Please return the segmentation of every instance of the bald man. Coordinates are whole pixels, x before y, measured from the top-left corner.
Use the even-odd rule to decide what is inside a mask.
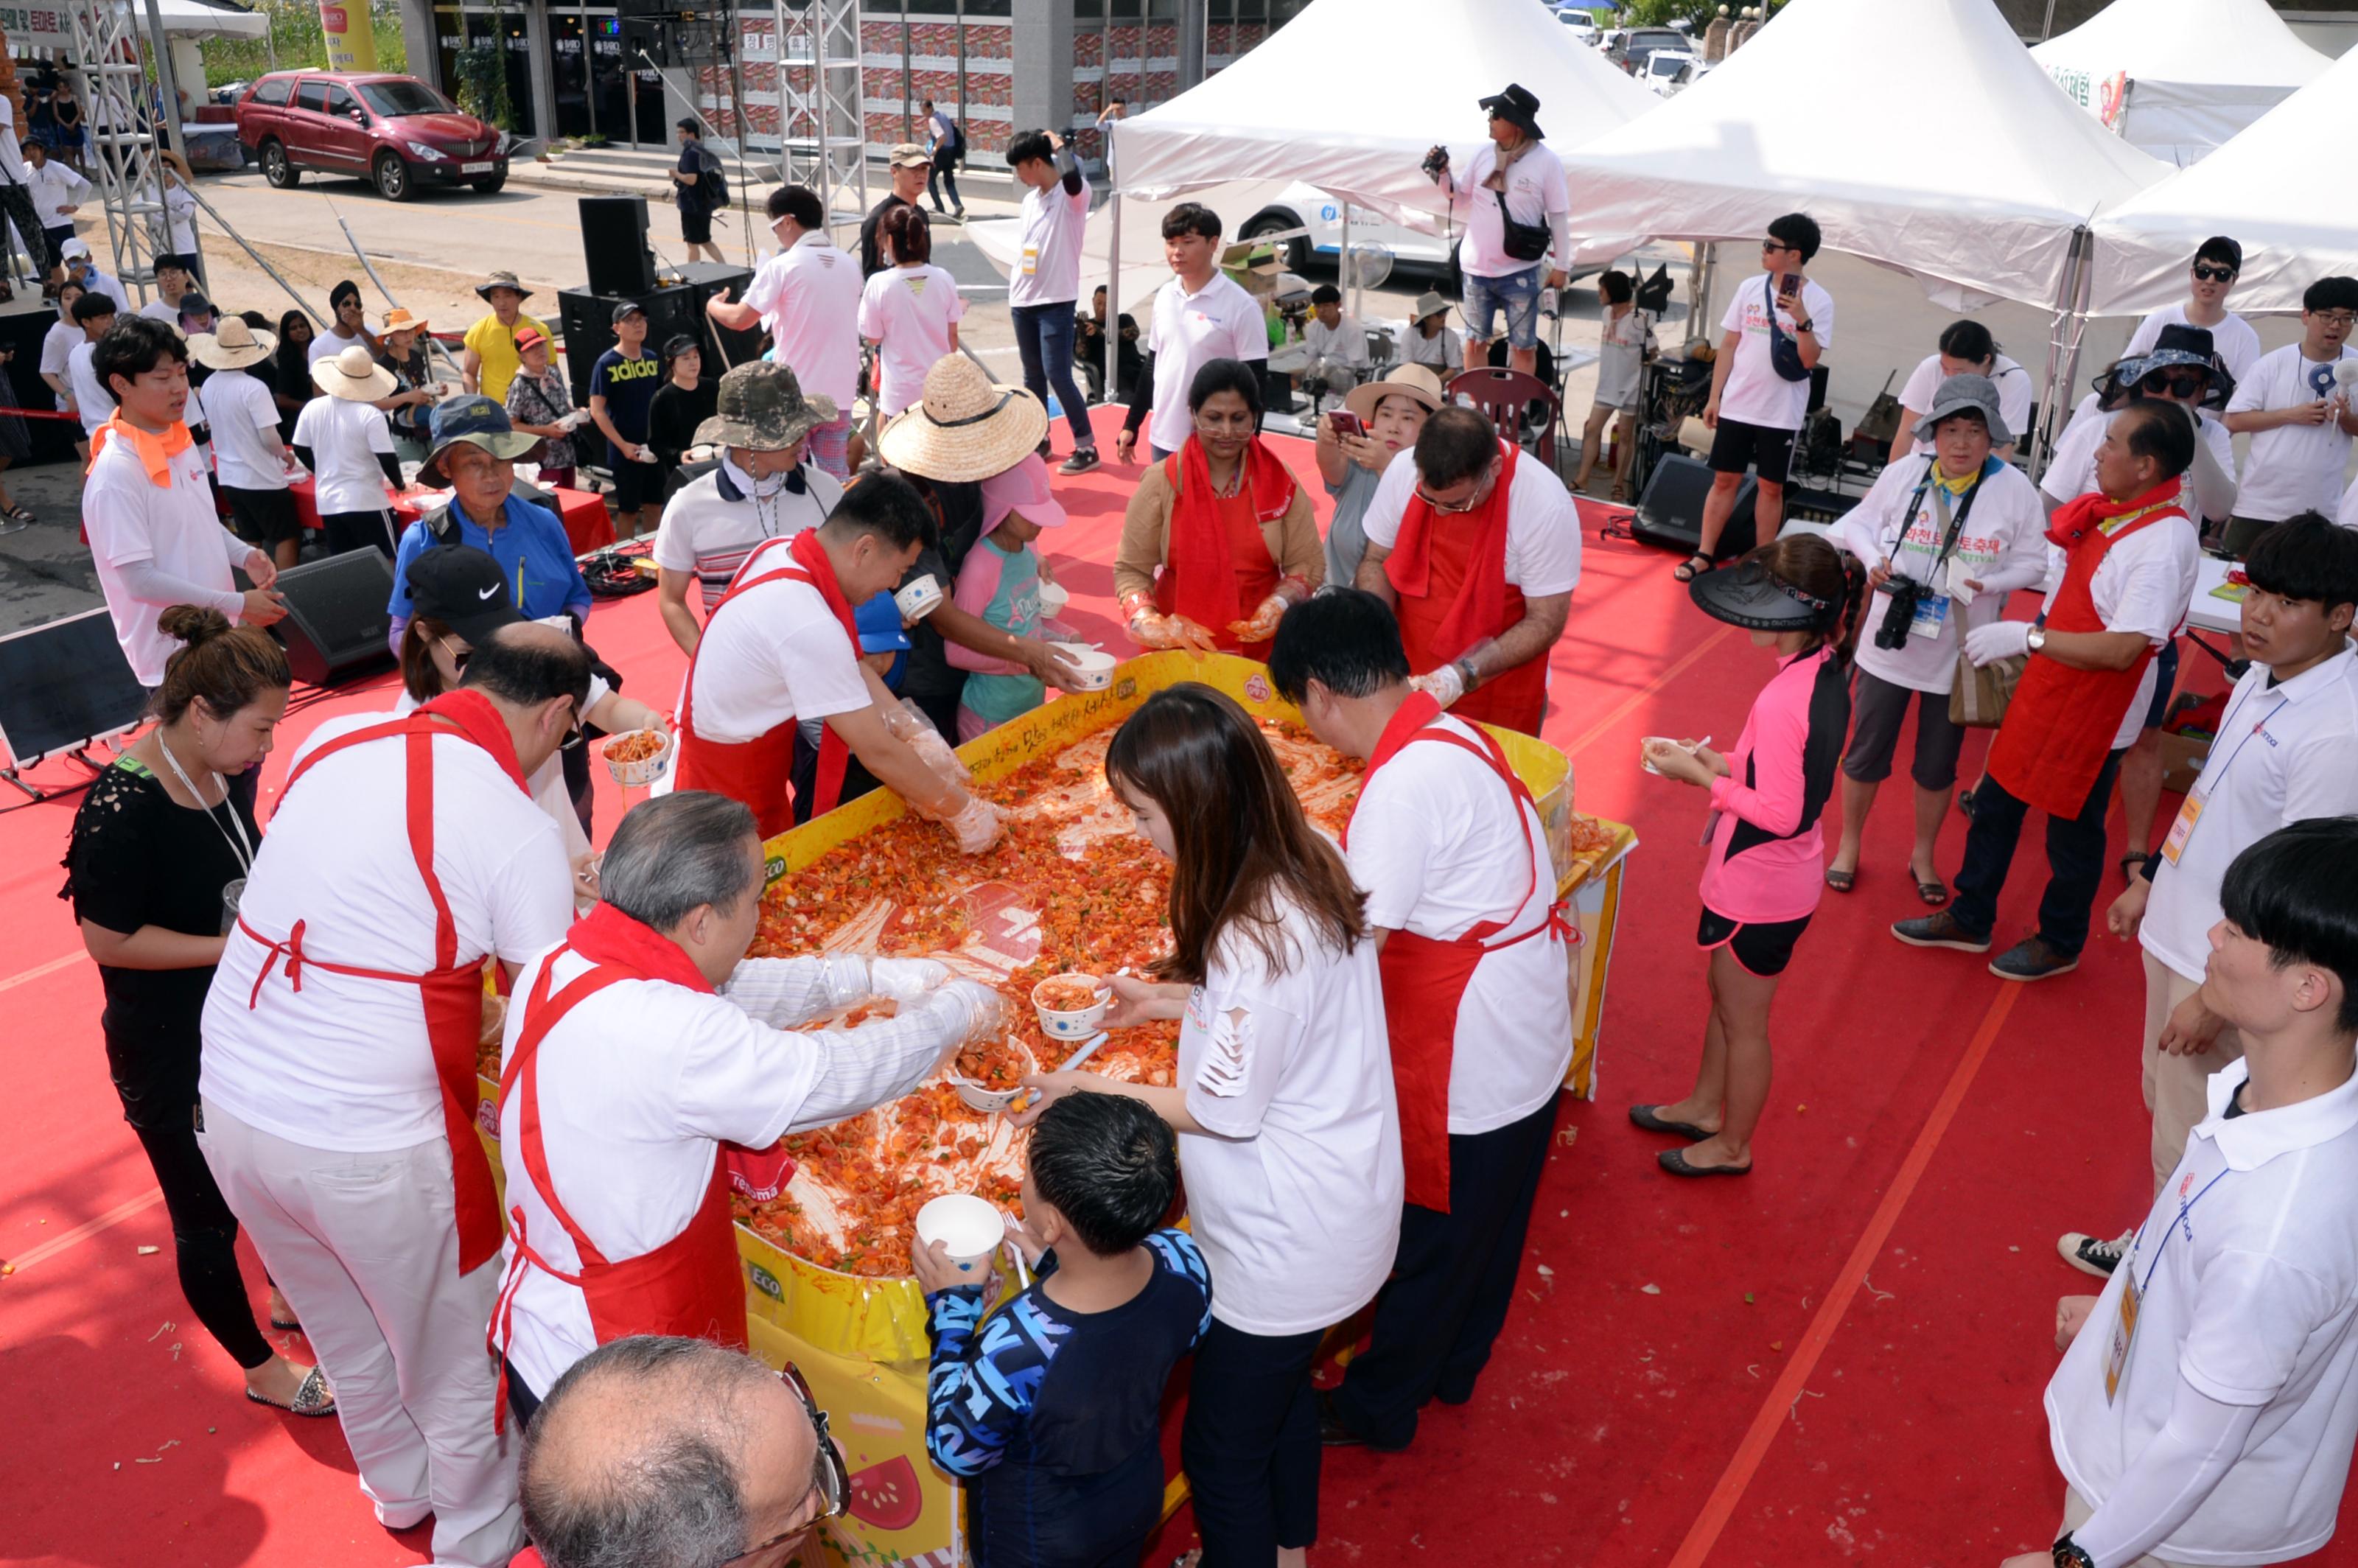
[[[552,1386],[526,1432],[518,1473],[525,1528],[546,1568],[579,1568],[605,1563],[786,1562],[813,1528],[843,1510],[844,1459],[795,1374],[784,1379],[757,1359],[695,1338],[637,1336],[609,1342],[579,1359]]]

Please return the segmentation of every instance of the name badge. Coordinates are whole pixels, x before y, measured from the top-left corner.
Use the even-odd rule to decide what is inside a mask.
[[[1020,270],[1024,276],[1036,276],[1041,246],[1035,243],[1022,245],[1021,256]]]
[[[1946,595],[1927,595],[1919,599],[1909,630],[1910,637],[1938,638],[1948,618],[1952,600]]]
[[[2167,835],[2161,852],[2164,859],[2172,865],[2176,865],[2204,808],[2204,802],[2199,794],[2190,793],[2185,799]]]
[[[2125,1280],[2116,1320],[2111,1327],[2104,1370],[2104,1378],[2108,1405],[2114,1401],[2124,1373],[2141,1306],[2141,1292],[2134,1275],[2131,1271]],[[2122,1265],[2125,1271],[2127,1260]]]

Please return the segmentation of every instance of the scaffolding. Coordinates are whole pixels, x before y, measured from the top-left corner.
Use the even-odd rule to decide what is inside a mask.
[[[869,207],[860,39],[857,0],[772,0],[776,24],[782,180],[812,188],[827,211],[830,227],[859,224]]]
[[[132,6],[122,0],[69,0],[66,8],[76,64],[82,78],[92,157],[90,173],[101,200],[117,277],[145,302],[153,282],[155,257],[171,248],[162,184],[166,164],[158,153],[142,49],[153,59],[163,103],[178,103],[164,27],[153,0],[146,0],[146,37]]]

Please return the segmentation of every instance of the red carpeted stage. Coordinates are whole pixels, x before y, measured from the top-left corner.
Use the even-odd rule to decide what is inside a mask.
[[[1639,770],[1641,734],[1736,736],[1769,656],[1690,607],[1664,553],[1595,537],[1608,512],[1590,505],[1584,576],[1556,652],[1547,738],[1574,759],[1580,807],[1639,827],[1601,1044],[1601,1099],[1570,1107],[1533,1222],[1522,1298],[1472,1404],[1427,1410],[1416,1446],[1401,1455],[1329,1450],[1315,1563],[1804,1564],[1849,1561],[1978,1565],[2051,1541],[2061,1505],[2040,1411],[2057,1296],[2094,1288],[2054,1256],[2061,1229],[2115,1232],[2142,1217],[2148,1178],[2136,1046],[2143,990],[2135,950],[2100,936],[2078,973],[2028,989],[2002,984],[1974,957],[1900,947],[1883,927],[1923,911],[1906,875],[1906,794],[1883,803],[1854,893],[1827,895],[1776,1003],[1779,1076],[1750,1180],[1689,1184],[1662,1174],[1624,1107],[1677,1097],[1690,1084],[1704,1003],[1695,932],[1701,795]],[[9,1108],[0,1170],[0,1415],[7,1453],[0,1559],[28,1563],[284,1568],[420,1563],[425,1531],[390,1536],[373,1522],[334,1422],[302,1422],[243,1402],[233,1364],[197,1327],[177,1292],[164,1209],[108,1084],[97,1024],[101,989],[57,891],[71,800],[0,813],[0,1006],[13,1022],[0,1090]],[[1042,540],[1075,596],[1066,619],[1120,649],[1109,566],[1133,470],[1058,482],[1075,524]],[[669,705],[683,665],[647,595],[598,611],[590,635],[637,696]],[[263,776],[265,812],[294,741],[326,715],[389,705],[390,679],[304,705]],[[2045,869],[2031,834],[2001,911],[2001,948],[2030,921]],[[1184,1510],[1157,1543],[1157,1563],[1190,1539]],[[1285,453],[1325,505],[1304,444]],[[1964,825],[1952,818],[1942,869],[1953,873]],[[2216,666],[2190,656],[2190,679],[2215,688]],[[600,838],[621,803],[601,778]],[[2358,1563],[2358,1548],[2338,1543],[2315,1561]]]

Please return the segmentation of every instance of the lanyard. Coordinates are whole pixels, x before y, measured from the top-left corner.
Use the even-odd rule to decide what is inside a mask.
[[[2285,704],[2280,702],[2277,708],[2257,721],[2239,740],[2234,751],[2229,753],[2219,771],[2218,779],[2203,792],[2206,798],[2215,793],[2219,784],[2223,784],[2244,748],[2254,738],[2265,733],[2267,724]],[[2232,708],[2221,723],[2219,733],[2223,736],[2230,732],[2233,719],[2243,704],[2240,697],[2237,704]],[[2260,690],[2269,689],[2264,684]],[[2281,691],[2281,684],[2274,689]]]
[[[1937,455],[1930,460],[1923,477],[1900,516],[1898,535],[1886,557],[1886,569],[1896,571],[1897,556],[1907,546],[1907,535],[1929,492],[1943,535],[1934,557],[1926,586],[1937,589],[1938,572],[1956,546],[1984,478],[1989,471],[1986,462],[1965,490],[1953,518],[1949,514],[1947,488],[1936,481],[1939,460]]]
[[[201,811],[229,844],[243,871],[250,876],[254,852],[233,803],[228,799],[225,784],[217,773],[208,773],[217,786],[222,787],[224,795],[223,806],[229,812],[231,827],[236,831],[233,839],[230,828],[224,828],[211,807],[203,802],[201,793],[173,753],[168,744],[159,732],[157,749],[162,752],[172,771],[197,801]]]
[[[2223,1169],[2191,1197],[2180,1205],[2176,1219],[2163,1236],[2153,1260],[2138,1287],[2140,1297],[2150,1289],[2151,1281],[2166,1251],[2169,1241],[2195,1205],[2229,1173]],[[2143,1229],[2141,1226],[2138,1239],[2142,1238]]]

